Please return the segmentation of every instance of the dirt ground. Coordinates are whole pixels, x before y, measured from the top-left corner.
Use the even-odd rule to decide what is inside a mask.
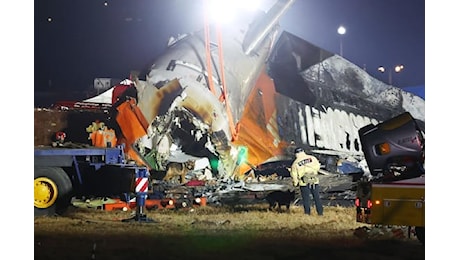
[[[354,208],[325,207],[324,216],[320,217],[314,213],[310,216],[305,215],[302,208],[295,206],[289,211],[276,212],[269,211],[264,207],[234,207],[230,209],[215,208],[207,206],[176,210],[165,209],[146,211],[146,221],[130,221],[136,212],[108,211],[93,209],[70,209],[64,216],[44,217],[35,217],[34,222],[34,259],[194,259],[333,259],[425,259],[425,247],[413,236],[408,238],[407,233],[396,235],[395,231],[377,232],[371,227],[355,222],[354,215]]]

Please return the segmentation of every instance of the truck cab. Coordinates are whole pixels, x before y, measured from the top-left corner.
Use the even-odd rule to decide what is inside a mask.
[[[413,118],[410,113],[406,112],[376,125],[370,124],[359,129],[359,135],[364,155],[370,171],[371,175],[359,181],[357,187],[355,204],[356,208],[356,221],[369,224],[382,225],[392,225],[414,227],[418,239],[424,244],[425,208],[425,183],[424,160],[424,123]]]

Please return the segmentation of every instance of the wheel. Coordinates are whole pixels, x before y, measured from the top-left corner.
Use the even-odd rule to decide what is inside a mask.
[[[424,227],[415,227],[415,233],[417,237],[417,238],[424,246],[425,240],[425,231]]]
[[[34,172],[34,216],[50,216],[56,214],[62,214],[70,204],[70,202],[72,195],[72,183],[68,175],[62,168],[56,167],[35,167]]]

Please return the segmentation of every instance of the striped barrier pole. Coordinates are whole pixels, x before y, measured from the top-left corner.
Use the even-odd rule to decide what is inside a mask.
[[[145,168],[135,168],[136,175],[135,182],[136,204],[136,213],[134,217],[130,219],[124,220],[122,221],[130,221],[134,220],[140,222],[154,222],[153,220],[147,217],[144,211],[145,209],[145,203],[147,196],[148,189],[149,183],[149,171]]]

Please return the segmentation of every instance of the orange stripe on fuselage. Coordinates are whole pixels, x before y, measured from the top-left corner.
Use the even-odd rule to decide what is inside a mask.
[[[247,160],[250,165],[258,165],[275,156],[284,155],[284,150],[288,145],[285,141],[279,142],[278,129],[276,122],[276,112],[275,97],[276,93],[273,81],[264,71],[258,79],[255,86],[250,94],[242,116],[239,122],[239,128],[238,137],[234,144],[237,145],[243,145],[248,147],[248,156]],[[248,164],[242,164],[239,170],[240,175],[251,169]],[[271,132],[269,128],[273,130]]]

